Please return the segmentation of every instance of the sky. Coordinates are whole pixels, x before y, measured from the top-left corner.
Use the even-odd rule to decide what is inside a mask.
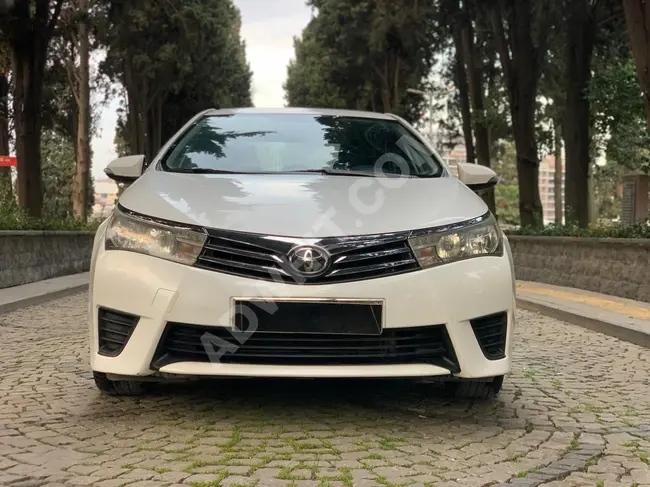
[[[246,43],[247,57],[253,72],[253,102],[256,107],[280,107],[285,105],[284,94],[282,86],[286,77],[286,69],[289,62],[293,57],[293,37],[299,35],[310,20],[312,14],[310,8],[305,5],[305,0],[233,0],[242,13],[242,36]],[[92,140],[93,158],[92,172],[95,179],[105,179],[103,171],[107,164],[116,157],[113,141],[117,116],[116,111],[120,104],[120,99],[115,99],[104,108],[99,122],[99,135]]]

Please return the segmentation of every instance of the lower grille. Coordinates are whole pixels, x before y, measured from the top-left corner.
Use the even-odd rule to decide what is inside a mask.
[[[114,357],[120,354],[126,345],[134,330],[139,320],[139,317],[121,312],[100,308],[98,314],[98,324],[99,354],[105,356]]]
[[[490,360],[496,360],[505,358],[505,353],[507,329],[507,312],[499,313],[470,320],[471,325],[478,342],[485,357]]]
[[[216,351],[229,350],[218,359],[221,363],[282,365],[379,365],[424,363],[436,365],[449,369],[453,374],[460,371],[457,360],[446,329],[444,325],[383,330],[382,334],[378,336],[287,333],[253,333],[247,337],[243,333],[222,327],[206,327],[174,323],[168,323],[152,363],[152,368],[156,369],[172,363],[185,361],[211,362],[207,349]],[[202,336],[207,342],[207,347],[203,345]]]

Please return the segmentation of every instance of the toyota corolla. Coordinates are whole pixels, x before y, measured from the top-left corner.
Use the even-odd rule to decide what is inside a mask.
[[[107,165],[106,174],[126,186],[113,213],[100,227],[95,238],[91,267],[90,308],[91,365],[97,387],[108,394],[140,394],[151,381],[195,377],[386,378],[437,378],[462,397],[483,398],[497,394],[510,367],[515,304],[513,267],[509,243],[479,193],[497,184],[496,174],[487,167],[460,162],[454,172],[408,122],[394,115],[351,111],[300,109],[231,109],[200,112],[173,136],[150,162],[140,155],[123,157]]]

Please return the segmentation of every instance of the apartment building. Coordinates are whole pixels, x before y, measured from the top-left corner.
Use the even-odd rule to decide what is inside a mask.
[[[555,168],[555,156],[549,155],[540,162],[539,171],[539,186],[540,194],[543,210],[543,218],[545,224],[551,223],[555,221],[555,186],[554,182]],[[564,188],[565,174],[563,165],[562,170],[562,182],[561,186],[562,202],[562,212],[564,215]]]
[[[109,179],[99,179],[94,181],[94,185],[95,193],[94,198],[93,215],[99,218],[108,216],[114,208],[117,198],[118,188],[116,183]]]

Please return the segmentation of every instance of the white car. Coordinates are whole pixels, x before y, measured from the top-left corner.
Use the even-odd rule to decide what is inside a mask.
[[[458,396],[481,398],[497,394],[510,367],[515,304],[513,261],[508,242],[477,191],[496,185],[496,173],[476,164],[459,164],[456,177],[428,143],[404,119],[388,114],[333,110],[251,109],[208,110],[193,117],[149,162],[142,156],[127,156],[111,162],[105,172],[116,181],[127,184],[111,217],[103,223],[96,234],[91,265],[90,302],[91,367],[99,390],[124,395],[144,392],[151,381],[190,377],[385,378],[439,378]]]

